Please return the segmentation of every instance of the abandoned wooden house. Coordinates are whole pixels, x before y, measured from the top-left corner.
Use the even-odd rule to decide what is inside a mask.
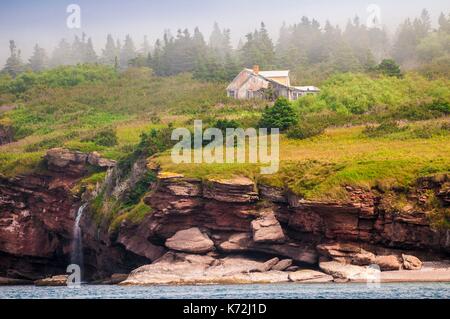
[[[290,100],[296,100],[300,97],[309,94],[315,94],[320,91],[317,87],[311,86],[291,86],[290,79],[290,70],[272,71],[260,71],[258,65],[254,65],[253,69],[245,69],[240,72],[228,86],[226,90],[228,97],[239,99],[264,99],[273,100],[279,97],[284,97]]]

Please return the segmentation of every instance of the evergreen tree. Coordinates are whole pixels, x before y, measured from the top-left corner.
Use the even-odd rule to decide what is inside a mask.
[[[101,59],[102,63],[109,65],[114,65],[115,61],[118,56],[116,45],[113,38],[111,34],[108,34],[107,39],[105,46],[105,47],[102,52],[102,57]]]
[[[130,35],[127,35],[123,46],[121,50],[120,59],[120,68],[124,68],[128,67],[129,61],[137,57],[135,46],[133,41]]]
[[[84,61],[85,51],[84,36],[84,32],[83,34],[83,40],[81,39],[77,36],[74,37],[74,40],[72,44],[71,51],[72,51],[71,56],[72,59],[71,64],[76,64],[83,63]]]
[[[151,67],[157,75],[164,75],[164,72],[162,62],[162,53],[163,55],[161,41],[158,39],[155,43],[153,54],[150,65]]]
[[[94,64],[92,63],[97,63],[98,60],[97,55],[95,51],[93,45],[92,40],[90,37],[84,47],[84,50],[83,63],[89,63]]]
[[[253,33],[250,33],[246,35],[247,41],[244,45],[241,50],[241,59],[243,63],[246,67],[251,67],[256,64],[263,68],[273,68],[275,61],[275,55],[273,43],[269,36],[264,24],[265,23],[261,23],[261,28]]]
[[[68,65],[73,64],[72,59],[72,52],[71,45],[64,39],[62,39],[59,43],[57,47],[55,49],[52,55],[51,63],[50,63],[52,67],[54,67],[62,65]]]
[[[148,38],[145,34],[143,42],[141,46],[140,52],[139,53],[144,56],[147,56],[148,58],[148,54],[149,54],[151,50],[150,45],[148,41]]]
[[[386,59],[382,61],[377,68],[380,72],[388,76],[394,76],[399,77],[401,76],[401,72],[400,67],[394,60],[390,59]]]
[[[450,15],[449,15],[448,19],[442,11],[439,17],[438,24],[439,22],[439,31],[450,33]]]
[[[7,59],[6,64],[3,71],[4,72],[10,75],[11,77],[15,77],[24,70],[24,66],[21,59],[21,54],[20,50],[18,50],[14,40],[10,40],[9,44],[10,54],[9,58]]]
[[[37,44],[36,44],[32,55],[29,60],[29,64],[31,69],[35,72],[38,72],[43,70],[47,68],[48,66],[48,58],[45,50],[42,48]]]

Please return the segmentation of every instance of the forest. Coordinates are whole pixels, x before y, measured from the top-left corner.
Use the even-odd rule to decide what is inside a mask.
[[[374,72],[383,60],[394,61],[405,71],[417,70],[428,78],[449,75],[450,57],[450,14],[441,13],[437,22],[431,21],[429,13],[425,8],[418,17],[407,19],[399,25],[392,37],[386,28],[367,28],[358,17],[350,19],[344,29],[327,21],[323,26],[316,20],[304,16],[298,23],[291,25],[284,24],[279,31],[278,39],[271,38],[263,21],[252,33],[245,34],[236,46],[232,45],[230,28],[221,28],[216,22],[208,38],[197,27],[193,30],[180,29],[174,34],[168,30],[152,46],[146,36],[138,46],[129,34],[123,39],[115,39],[111,34],[107,35],[105,47],[99,52],[95,52],[93,40],[83,33],[72,40],[62,39],[52,52],[48,52],[38,44],[35,45],[33,55],[27,59],[22,55],[14,40],[9,43],[10,55],[1,73],[5,77],[15,77],[27,71],[38,72],[59,66],[83,64],[101,64],[110,66],[117,70],[123,70],[129,67],[150,67],[157,76],[169,76],[189,72],[198,80],[219,82],[231,80],[242,67],[250,67],[257,63],[263,70],[288,69],[292,71],[293,82],[306,85],[319,85],[332,74],[346,72]]]

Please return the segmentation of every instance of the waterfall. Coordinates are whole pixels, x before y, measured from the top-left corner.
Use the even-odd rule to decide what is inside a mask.
[[[83,266],[83,256],[82,235],[80,226],[80,222],[83,215],[83,212],[87,205],[87,203],[79,207],[73,229],[73,236],[71,256],[71,264],[77,264],[81,269]]]

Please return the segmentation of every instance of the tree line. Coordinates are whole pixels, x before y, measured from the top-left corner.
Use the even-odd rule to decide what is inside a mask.
[[[163,77],[191,71],[196,79],[210,81],[226,81],[232,79],[242,67],[251,67],[256,63],[263,69],[283,68],[292,70],[294,78],[297,82],[306,81],[317,82],[320,78],[336,72],[359,72],[373,70],[382,59],[391,58],[405,68],[414,68],[425,65],[434,65],[435,72],[443,72],[443,68],[448,70],[450,58],[450,14],[441,13],[437,28],[433,30],[430,16],[427,10],[423,10],[420,16],[412,20],[408,18],[400,25],[394,38],[390,39],[385,29],[368,28],[356,17],[348,22],[344,30],[328,21],[322,26],[317,20],[302,17],[300,22],[292,25],[282,25],[277,42],[272,39],[264,23],[259,28],[245,36],[236,47],[231,46],[231,29],[222,29],[215,23],[211,34],[207,40],[197,27],[192,32],[187,29],[177,31],[174,36],[168,29],[151,47],[147,38],[137,47],[129,34],[122,41],[108,34],[103,50],[99,53],[94,50],[93,41],[83,33],[81,37],[75,36],[71,43],[64,39],[60,41],[51,54],[37,44],[29,60],[24,62],[20,51],[12,39],[9,44],[10,54],[2,73],[15,77],[20,73],[29,70],[37,72],[63,65],[88,64],[103,64],[112,66],[117,69],[124,69],[130,66],[146,66],[152,68],[155,74]]]

